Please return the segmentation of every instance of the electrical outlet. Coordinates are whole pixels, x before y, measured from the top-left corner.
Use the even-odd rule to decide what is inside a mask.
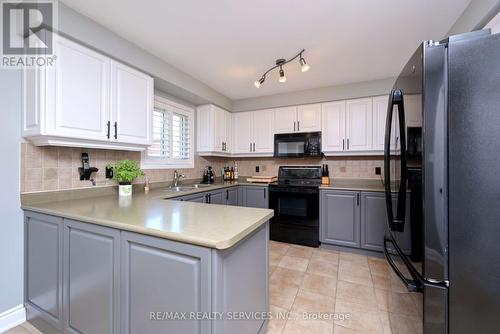
[[[260,166],[257,165],[255,168],[255,172],[258,173],[260,172]]]
[[[375,174],[377,175],[381,175],[381,167],[375,167]]]

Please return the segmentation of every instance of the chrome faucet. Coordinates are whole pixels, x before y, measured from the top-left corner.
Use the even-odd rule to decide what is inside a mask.
[[[181,178],[185,178],[186,177],[185,174],[179,174],[177,170],[175,170],[174,173],[172,184],[173,187],[178,187],[179,182]]]

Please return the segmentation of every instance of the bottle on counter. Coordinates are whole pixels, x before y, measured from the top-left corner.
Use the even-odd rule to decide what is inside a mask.
[[[230,177],[231,181],[234,181],[235,180],[234,175],[234,167],[231,167],[230,172]]]
[[[330,183],[329,173],[328,164],[323,164],[322,169],[322,185],[329,185]]]
[[[211,166],[208,166],[208,183],[214,183],[215,179],[215,175],[214,171],[213,171]]]
[[[238,180],[238,165],[236,160],[234,163],[234,179],[237,180]]]

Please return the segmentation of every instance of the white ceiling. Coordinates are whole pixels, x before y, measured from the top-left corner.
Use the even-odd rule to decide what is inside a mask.
[[[89,17],[126,39],[138,45],[172,65],[200,80],[232,100],[391,77],[396,75],[421,41],[428,39],[442,39],[471,0],[309,0],[253,0],[249,1],[227,0],[143,0],[139,1],[107,0],[62,0],[68,6]],[[259,90],[252,83],[280,57],[289,58],[303,48],[307,49],[304,55],[311,68],[307,73],[300,73],[298,61],[285,66],[287,83],[277,83],[277,72],[271,73]]]

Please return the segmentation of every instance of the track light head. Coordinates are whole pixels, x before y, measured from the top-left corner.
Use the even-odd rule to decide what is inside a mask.
[[[306,63],[305,59],[304,59],[301,54],[300,60],[299,58],[299,62],[301,66],[301,71],[304,72],[308,71],[310,68],[310,66]]]
[[[254,84],[256,88],[259,88],[261,85],[265,80],[265,76],[262,76],[259,80],[255,81]]]
[[[280,65],[279,76],[279,82],[282,83],[286,82],[287,79],[286,78],[284,71]]]

